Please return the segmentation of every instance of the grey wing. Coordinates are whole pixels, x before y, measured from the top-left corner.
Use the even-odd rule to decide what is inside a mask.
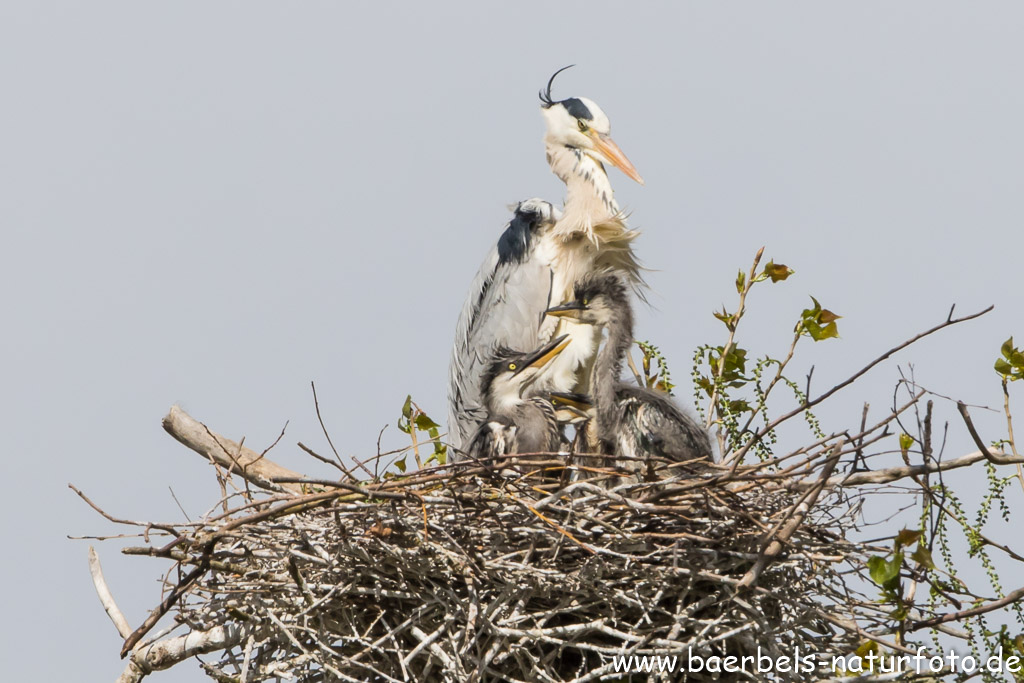
[[[523,404],[517,412],[516,417],[517,436],[516,441],[516,452],[523,453],[545,453],[556,452],[560,450],[562,441],[562,434],[553,405],[545,398],[535,397]]]
[[[493,417],[484,421],[467,441],[465,452],[474,458],[494,458],[504,455],[513,451],[517,432],[515,424],[506,417]]]
[[[650,453],[675,461],[686,461],[705,457],[709,462],[714,459],[708,431],[694,419],[678,408],[668,396],[657,391],[624,384],[617,389],[618,400],[624,419],[624,425],[635,431],[630,438],[635,440],[637,454]]]
[[[449,442],[457,449],[463,448],[488,416],[480,382],[496,348],[503,347],[519,350],[531,349],[537,346],[541,320],[548,305],[551,287],[551,270],[536,254],[538,232],[556,219],[556,212],[550,204],[541,200],[529,200],[519,204],[512,219],[499,239],[498,243],[488,254],[472,283],[458,320],[449,369]]]

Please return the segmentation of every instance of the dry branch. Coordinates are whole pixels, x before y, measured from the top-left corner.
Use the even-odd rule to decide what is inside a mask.
[[[237,442],[214,433],[203,424],[195,420],[178,406],[173,406],[163,420],[163,428],[172,436],[187,447],[211,460],[229,473],[236,474],[256,485],[271,490],[284,490],[301,493],[301,486],[293,484],[271,484],[276,479],[301,479],[302,475],[279,465]]]
[[[106,612],[120,635],[126,639],[131,635],[132,630],[123,614],[116,604],[104,578],[98,555],[94,548],[90,546],[89,551],[89,567],[97,594]]]

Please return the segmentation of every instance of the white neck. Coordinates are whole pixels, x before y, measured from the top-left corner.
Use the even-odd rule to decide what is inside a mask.
[[[594,226],[609,222],[621,222],[621,212],[615,200],[608,176],[602,164],[581,150],[560,144],[546,142],[547,157],[552,170],[568,187],[562,215],[554,230],[564,238],[576,233],[582,233],[593,240]]]
[[[523,400],[520,393],[521,387],[519,383],[514,380],[509,378],[498,377],[493,380],[488,401],[488,408],[492,414],[507,414],[512,412]]]
[[[585,274],[604,269],[619,273],[635,284],[641,284],[640,267],[633,254],[631,244],[638,234],[627,227],[620,209],[615,201],[607,174],[599,162],[577,149],[546,141],[547,157],[552,170],[568,186],[562,217],[543,235],[538,250],[539,257],[547,262],[552,271],[551,306],[573,299],[573,286]],[[558,317],[546,316],[541,326],[540,339],[546,341],[564,333],[571,333],[571,343],[551,364],[544,374],[543,387],[557,391],[588,390],[591,369],[601,338],[601,329]]]

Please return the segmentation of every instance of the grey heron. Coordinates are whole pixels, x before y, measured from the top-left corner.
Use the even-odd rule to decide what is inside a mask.
[[[613,273],[595,273],[585,277],[574,286],[574,300],[548,309],[547,314],[558,317],[570,317],[582,323],[607,330],[607,338],[597,356],[591,395],[594,405],[597,436],[605,452],[642,459],[653,456],[676,462],[705,460],[712,461],[713,454],[708,433],[699,423],[684,412],[663,392],[620,381],[623,362],[633,341],[633,315],[627,288],[620,277]],[[572,395],[556,392],[555,396],[563,402],[572,402]]]
[[[542,453],[559,451],[563,438],[555,407],[548,399],[540,396],[524,397],[528,387],[538,379],[547,364],[569,344],[568,335],[563,335],[531,352],[519,352],[502,348],[497,351],[483,377],[483,387],[488,415],[486,420],[478,429],[468,450],[472,457],[493,457],[513,453]]]
[[[611,137],[608,117],[595,102],[586,98],[552,99],[551,87],[555,78],[554,74],[540,94],[546,129],[544,140],[547,159],[552,171],[566,184],[567,191],[562,211],[537,198],[518,203],[508,225],[475,276],[459,317],[449,369],[449,441],[459,453],[486,418],[482,384],[483,374],[498,348],[529,349],[567,332],[572,342],[531,390],[539,393],[550,390],[586,390],[599,339],[590,326],[576,324],[572,321],[545,317],[544,312],[552,303],[568,299],[575,281],[597,268],[618,272],[635,286],[641,286],[640,268],[631,247],[638,233],[627,227],[605,170],[605,164],[616,166],[632,179],[642,183],[639,173]]]

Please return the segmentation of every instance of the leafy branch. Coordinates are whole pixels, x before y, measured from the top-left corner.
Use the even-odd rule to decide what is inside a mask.
[[[422,469],[426,465],[433,463],[444,465],[447,461],[447,447],[440,439],[440,425],[433,420],[413,401],[410,394],[404,402],[397,425],[398,429],[410,436],[415,461],[418,469]],[[433,446],[433,451],[426,461],[422,461],[419,449],[420,444],[417,433],[424,432]],[[405,473],[407,469],[406,456],[393,463],[400,472]]]

